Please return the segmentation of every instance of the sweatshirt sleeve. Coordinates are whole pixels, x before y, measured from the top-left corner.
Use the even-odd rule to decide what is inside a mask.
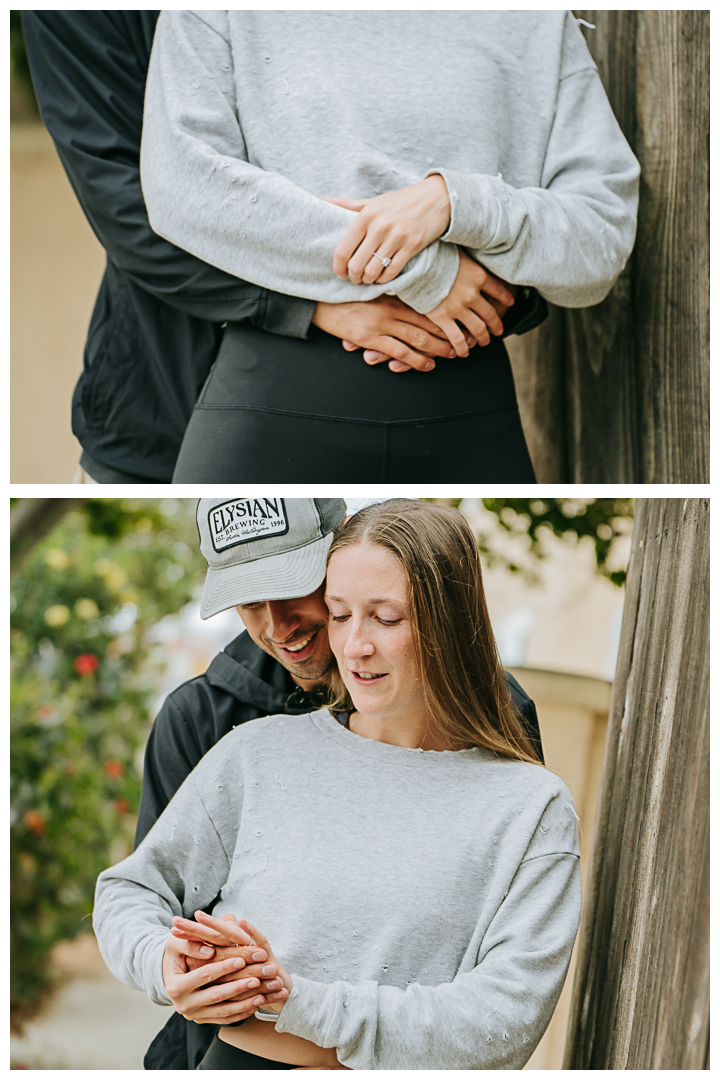
[[[355,985],[344,982],[324,984],[292,974],[293,989],[278,1019],[277,1029],[304,1037],[324,1047],[336,1047],[340,1062],[354,1069],[521,1069],[529,1059],[548,1025],[565,979],[580,916],[580,874],[575,842],[566,849],[537,855],[529,849],[482,940],[475,968],[457,975],[452,982],[433,986],[412,984],[406,989],[366,981]],[[541,830],[536,850],[546,847]],[[574,818],[566,827],[576,833]]]
[[[427,175],[438,173],[446,180],[451,200],[451,223],[442,239],[467,248],[472,256],[495,275],[516,284],[536,287],[547,300],[569,308],[595,305],[604,299],[621,273],[635,241],[640,168],[614,116],[598,74],[573,16],[567,13],[560,76],[556,106],[539,187],[513,187],[498,176],[463,174],[442,168],[432,169]]]
[[[153,297],[183,313],[215,322],[233,321],[249,318],[272,333],[307,339],[315,306],[307,300],[279,295],[224,273],[161,239],[150,227],[141,189],[139,166],[144,87],[152,33],[152,12],[27,10],[23,12],[23,27],[33,80],[42,116],[87,220],[113,264]]]
[[[119,980],[132,987],[145,990],[152,1001],[158,1004],[172,1004],[165,989],[162,973],[162,960],[173,916],[191,917],[196,910],[208,908],[229,877],[230,858],[220,833],[211,820],[200,791],[198,775],[210,770],[206,758],[195,773],[187,779],[138,849],[124,861],[102,873],[97,882],[93,918],[93,925],[100,950],[109,969]],[[239,820],[238,784],[227,784],[224,798],[228,820]]]
[[[353,212],[321,200],[286,177],[250,164],[239,121],[233,73],[233,56],[225,12],[169,10],[162,13],[157,25],[147,82],[141,158],[142,186],[152,228],[160,235],[211,264],[265,288],[318,301],[334,303],[369,300],[385,293],[396,295],[418,312],[432,311],[449,292],[457,274],[459,259],[455,244],[436,241],[412,259],[394,281],[386,285],[357,285],[339,278],[332,269],[333,252],[355,216]]]

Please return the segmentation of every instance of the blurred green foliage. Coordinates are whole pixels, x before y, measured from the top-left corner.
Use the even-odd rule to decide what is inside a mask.
[[[624,586],[627,574],[626,567],[613,566],[614,545],[619,538],[628,535],[633,514],[633,500],[625,498],[585,499],[482,499],[484,507],[494,515],[501,528],[512,536],[527,538],[527,552],[534,558],[543,559],[543,532],[565,539],[578,540],[588,537],[594,543],[596,563],[599,573],[617,586]],[[481,537],[480,547],[490,562],[500,562],[513,573],[522,569],[519,565],[486,544]]]
[[[169,500],[89,500],[82,510],[72,512],[36,546],[13,581],[11,627],[11,1002],[15,1024],[34,1012],[54,980],[47,961],[51,946],[86,929],[98,873],[131,852],[141,784],[141,756],[151,720],[148,709],[157,690],[162,662],[149,637],[149,631],[164,615],[181,610],[202,580],[204,564],[198,550],[192,502]]]
[[[552,535],[571,542],[588,538],[594,543],[597,571],[616,586],[624,587],[628,568],[616,565],[616,541],[631,534],[634,511],[633,499],[623,498],[593,499],[485,499],[481,500],[484,509],[493,515],[496,525],[514,539],[523,541],[522,547],[527,558],[521,562],[509,556],[505,545],[499,544],[497,536],[481,529],[478,538],[479,549],[489,565],[499,565],[513,573],[521,573],[529,579],[537,578],[537,562],[545,557],[544,536]],[[458,508],[463,499],[428,499],[432,502],[443,502]]]

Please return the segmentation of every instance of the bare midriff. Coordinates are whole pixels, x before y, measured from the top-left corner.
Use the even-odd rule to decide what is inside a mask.
[[[303,1038],[284,1032],[277,1032],[274,1023],[252,1017],[239,1027],[221,1027],[218,1033],[219,1039],[247,1052],[271,1060],[299,1066],[340,1068],[335,1049],[325,1049]]]

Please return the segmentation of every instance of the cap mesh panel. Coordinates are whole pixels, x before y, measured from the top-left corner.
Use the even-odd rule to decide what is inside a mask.
[[[346,515],[346,505],[344,500],[340,499],[328,499],[319,498],[314,500],[319,517],[323,535],[329,532],[333,532],[340,526]]]

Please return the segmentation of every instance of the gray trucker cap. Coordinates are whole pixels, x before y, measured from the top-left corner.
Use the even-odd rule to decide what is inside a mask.
[[[201,551],[209,566],[201,603],[201,617],[205,619],[233,606],[264,600],[287,599],[309,595],[321,585],[326,573],[326,557],[336,529],[346,517],[346,505],[343,499],[232,498],[228,499],[200,499],[196,508]]]

